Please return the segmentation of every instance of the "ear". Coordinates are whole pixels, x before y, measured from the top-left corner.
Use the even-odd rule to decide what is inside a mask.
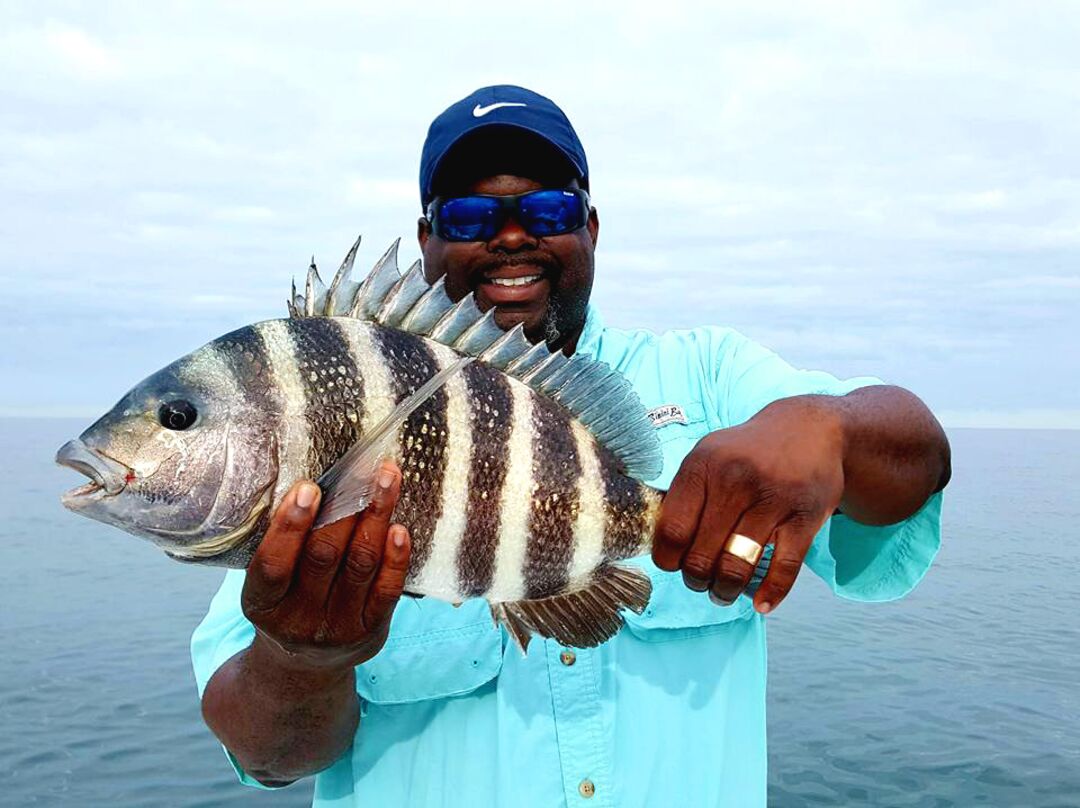
[[[592,244],[595,250],[598,241],[599,225],[599,220],[597,211],[595,207],[591,207],[586,227],[589,233]]]
[[[425,249],[428,241],[432,232],[430,223],[426,217],[422,216],[418,219],[417,226],[417,237],[421,252]]]

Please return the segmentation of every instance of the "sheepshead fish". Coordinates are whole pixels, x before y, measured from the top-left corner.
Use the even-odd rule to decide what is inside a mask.
[[[602,363],[528,343],[520,326],[506,333],[468,297],[454,304],[441,283],[427,284],[419,262],[399,275],[395,242],[362,283],[350,279],[359,239],[327,289],[312,265],[303,295],[293,287],[287,319],[259,322],[218,338],[141,381],[98,421],[58,451],[57,462],[83,472],[92,481],[63,495],[65,507],[152,541],[177,560],[230,567],[246,567],[266,530],[270,514],[297,478],[316,478],[324,491],[318,526],[358,512],[369,503],[380,458],[394,457],[404,476],[395,519],[410,529],[413,550],[405,591],[455,602],[482,596],[524,652],[532,632],[578,648],[598,645],[620,629],[622,607],[641,613],[650,598],[650,578],[637,568],[617,562],[649,552],[662,494],[639,481],[656,477],[663,466],[657,438],[637,396],[625,378]]]

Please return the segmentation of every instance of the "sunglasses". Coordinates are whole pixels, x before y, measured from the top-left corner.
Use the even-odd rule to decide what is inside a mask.
[[[589,195],[582,189],[544,189],[511,196],[490,196],[478,195],[443,199],[438,197],[430,203],[427,213],[433,232],[442,239],[454,242],[489,241],[501,230],[511,215],[529,235],[536,237],[560,235],[580,229],[587,224],[589,212]]]

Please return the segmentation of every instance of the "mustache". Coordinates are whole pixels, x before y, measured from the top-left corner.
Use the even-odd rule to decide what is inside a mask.
[[[484,261],[476,266],[470,274],[470,279],[474,284],[486,279],[487,275],[502,269],[526,265],[537,266],[543,269],[547,275],[554,276],[562,272],[561,262],[553,256],[542,253],[516,253],[496,256]]]

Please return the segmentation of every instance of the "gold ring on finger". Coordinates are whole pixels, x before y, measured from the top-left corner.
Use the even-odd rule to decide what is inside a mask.
[[[723,550],[745,561],[752,566],[756,565],[762,554],[763,550],[763,546],[751,538],[742,534],[734,533],[730,536]]]

